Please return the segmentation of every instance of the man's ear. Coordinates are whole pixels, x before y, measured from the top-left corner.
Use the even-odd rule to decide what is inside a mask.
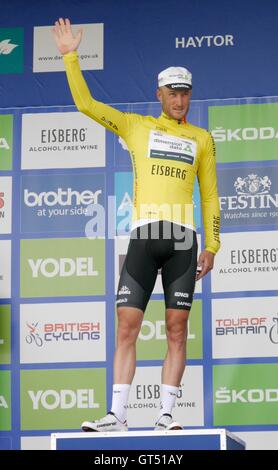
[[[157,99],[160,101],[161,104],[162,97],[162,93],[160,89],[158,88],[156,92]]]

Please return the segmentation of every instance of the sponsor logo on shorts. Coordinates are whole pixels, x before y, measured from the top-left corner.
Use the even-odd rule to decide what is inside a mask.
[[[179,297],[188,298],[189,296],[189,294],[188,293],[180,292],[175,292],[174,295],[175,297]]]
[[[119,295],[130,295],[131,293],[130,289],[125,285],[124,285],[120,288],[119,293]]]
[[[177,306],[184,306],[191,307],[191,303],[187,302],[185,302],[177,301]]]
[[[121,298],[123,299],[118,299],[116,302],[116,304],[125,303],[129,300],[126,298]]]

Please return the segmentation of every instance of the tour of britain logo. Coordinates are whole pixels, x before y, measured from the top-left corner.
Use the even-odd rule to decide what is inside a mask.
[[[278,176],[278,167],[261,167],[235,168],[231,168],[229,171],[221,169],[218,173],[218,177],[219,197],[222,221],[222,226],[245,225],[262,225],[277,224],[278,218],[278,192],[276,192]]]
[[[212,346],[214,359],[224,358],[277,357],[278,339],[278,324],[277,297],[270,296],[268,297],[253,297],[218,299],[213,299],[212,304]]]
[[[23,28],[0,28],[0,74],[23,73],[23,50],[24,32]]]

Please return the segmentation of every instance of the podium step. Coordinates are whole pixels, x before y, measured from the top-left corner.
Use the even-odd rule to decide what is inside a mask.
[[[72,433],[51,433],[51,449],[54,450],[245,450],[245,442],[230,432],[224,429],[197,429],[199,430],[169,431],[140,431],[118,432],[90,432],[86,433],[82,432]]]

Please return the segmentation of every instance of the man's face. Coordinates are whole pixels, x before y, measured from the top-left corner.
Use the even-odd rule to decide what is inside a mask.
[[[192,91],[187,89],[179,90],[171,89],[165,86],[158,88],[157,93],[157,97],[160,102],[162,106],[163,111],[170,117],[174,119],[179,120],[186,116],[189,110],[189,108]]]

